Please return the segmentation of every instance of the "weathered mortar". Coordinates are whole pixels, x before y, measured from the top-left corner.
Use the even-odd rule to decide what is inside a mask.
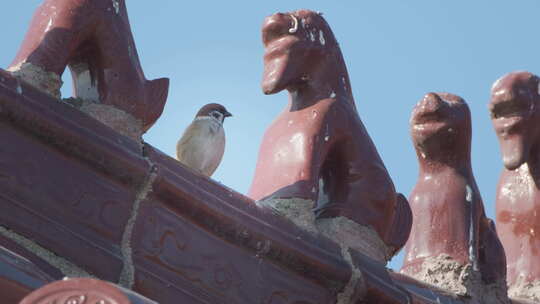
[[[502,281],[487,285],[482,280],[480,272],[474,271],[471,264],[462,265],[447,255],[442,254],[436,257],[426,259],[422,264],[419,271],[413,273],[403,272],[406,274],[418,280],[438,287],[468,298],[467,303],[475,303],[510,304],[507,294],[506,282]]]
[[[540,302],[540,281],[535,281],[526,283],[518,279],[517,283],[510,287],[508,293],[510,297],[515,298],[521,298],[531,300],[536,302]]]
[[[61,97],[60,89],[63,83],[59,75],[52,72],[48,72],[40,67],[28,62],[22,62],[17,65],[7,69],[11,74],[17,78],[50,95],[58,99]]]
[[[24,248],[33,253],[37,256],[41,258],[54,267],[60,270],[65,276],[70,277],[86,277],[95,278],[95,277],[67,259],[59,256],[29,239],[18,234],[17,233],[2,226],[0,226],[0,234],[12,240]]]

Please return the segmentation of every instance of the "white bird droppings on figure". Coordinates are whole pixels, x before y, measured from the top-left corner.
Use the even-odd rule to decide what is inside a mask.
[[[119,4],[118,0],[111,0],[112,2],[112,4],[115,10],[115,13],[118,14],[119,12],[120,5]]]

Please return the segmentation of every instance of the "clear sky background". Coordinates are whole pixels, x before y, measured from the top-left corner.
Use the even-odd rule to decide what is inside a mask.
[[[487,109],[491,84],[501,76],[514,70],[527,70],[536,74],[540,73],[539,0],[504,1],[500,0],[450,1],[445,0],[317,1],[189,1],[167,0],[153,1],[127,0],[128,11],[141,62],[147,78],[169,77],[171,81],[168,101],[162,116],[144,137],[146,141],[170,155],[174,155],[176,142],[199,108],[208,102],[220,102],[235,115],[225,122],[227,144],[224,158],[213,178],[241,193],[246,193],[253,177],[259,146],[265,129],[286,105],[288,96],[284,93],[266,97],[260,89],[263,50],[260,29],[264,17],[273,13],[305,8],[323,12],[339,42],[346,61],[358,110],[398,190],[408,196],[416,181],[418,173],[417,159],[410,139],[408,123],[413,106],[426,93],[432,91],[446,91],[462,96],[471,107],[473,126],[472,161],[476,179],[481,191],[488,216],[493,218],[495,191],[502,164],[497,140],[492,128]],[[2,1],[0,65],[5,68],[12,60],[23,38],[34,10],[42,2],[38,0]],[[70,73],[64,73],[63,98],[71,95]],[[401,267],[401,254],[389,264],[394,269]]]

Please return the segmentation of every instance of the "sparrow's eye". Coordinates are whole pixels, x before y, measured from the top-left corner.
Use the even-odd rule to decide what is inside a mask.
[[[221,120],[223,116],[220,112],[216,111],[212,111],[210,114],[210,116],[211,116],[216,119],[220,121],[221,121]]]

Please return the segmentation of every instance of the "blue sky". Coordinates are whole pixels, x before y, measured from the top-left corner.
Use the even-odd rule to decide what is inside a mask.
[[[414,185],[418,174],[417,160],[409,135],[408,120],[414,104],[426,93],[432,91],[446,91],[462,96],[471,108],[473,124],[472,160],[474,173],[482,194],[488,216],[494,217],[495,189],[502,166],[497,139],[492,129],[487,108],[491,84],[505,73],[516,70],[527,70],[536,74],[540,73],[540,40],[538,36],[540,4],[538,0],[503,1],[496,0],[455,1],[433,0],[407,1],[293,1],[187,1],[167,0],[153,1],[127,0],[128,11],[140,58],[147,78],[169,77],[171,81],[169,98],[162,117],[144,137],[146,141],[172,156],[176,142],[199,108],[210,101],[224,104],[235,116],[225,122],[227,143],[224,160],[213,178],[242,193],[247,193],[253,175],[259,146],[264,130],[288,102],[285,93],[269,96],[263,95],[260,88],[263,49],[260,37],[260,27],[264,17],[275,12],[306,8],[323,12],[341,46],[349,71],[358,110],[398,190],[408,196]],[[3,1],[0,25],[3,29],[0,65],[5,68],[15,55],[34,10],[41,0]],[[70,74],[64,73],[63,97],[71,95]],[[391,262],[390,267],[398,268],[401,264],[401,254]]]

